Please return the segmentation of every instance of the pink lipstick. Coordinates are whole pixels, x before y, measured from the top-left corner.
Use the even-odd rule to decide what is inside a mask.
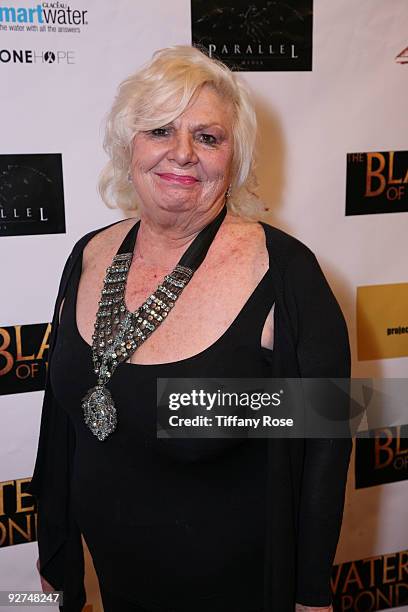
[[[162,179],[167,181],[170,182],[181,184],[190,185],[195,183],[199,180],[192,176],[185,175],[181,175],[170,173],[157,173]]]

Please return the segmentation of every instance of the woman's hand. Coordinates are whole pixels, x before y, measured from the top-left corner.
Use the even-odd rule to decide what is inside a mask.
[[[50,592],[54,592],[55,590],[42,576],[40,572],[39,559],[37,559],[36,566],[40,576],[42,591],[45,593]]]
[[[333,612],[333,607],[332,605],[324,607],[305,606],[301,604],[297,603],[296,602],[295,611],[296,612]]]

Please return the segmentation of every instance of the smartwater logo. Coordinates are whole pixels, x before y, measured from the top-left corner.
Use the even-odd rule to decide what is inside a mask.
[[[0,6],[0,25],[1,29],[6,29],[17,31],[23,30],[36,31],[63,31],[80,32],[80,26],[88,25],[87,16],[88,10],[72,9],[67,3],[57,2],[44,2],[31,7],[5,6]]]

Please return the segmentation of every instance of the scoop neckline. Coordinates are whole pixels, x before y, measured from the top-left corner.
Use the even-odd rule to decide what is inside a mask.
[[[253,300],[255,295],[264,284],[269,277],[271,268],[272,256],[267,246],[268,243],[265,225],[262,221],[258,221],[264,232],[266,243],[266,247],[268,251],[269,266],[257,285],[249,296],[241,309],[233,320],[220,337],[216,339],[213,343],[195,355],[175,361],[150,364],[140,364],[136,363],[122,362],[116,367],[117,372],[121,366],[140,367],[138,368],[170,367],[197,360],[207,355],[208,352],[215,350],[222,341],[231,333],[246,309],[249,308],[250,304]],[[73,323],[74,332],[77,336],[84,347],[92,354],[92,347],[83,337],[80,333],[78,328],[76,312],[78,288],[81,275],[81,271],[78,277],[75,295],[73,302]],[[78,258],[77,266],[81,263],[80,270],[82,270],[83,250],[82,248]],[[273,349],[268,349],[260,345],[260,349],[273,353]]]
[[[211,351],[216,349],[221,342],[231,333],[238,323],[241,317],[250,305],[254,298],[256,293],[262,288],[268,278],[270,269],[268,268],[249,296],[241,309],[231,323],[219,337],[211,344],[197,354],[179,360],[168,362],[163,362],[151,364],[144,364],[124,362],[119,363],[116,369],[117,372],[121,366],[127,366],[145,368],[163,367],[164,366],[169,367],[186,363],[201,358]],[[84,347],[91,353],[92,347],[83,337],[78,328],[76,312],[77,297],[80,276],[79,274],[75,295],[73,301],[73,322],[74,332],[80,340]],[[82,253],[78,258],[82,266]],[[265,347],[259,347],[263,349]]]

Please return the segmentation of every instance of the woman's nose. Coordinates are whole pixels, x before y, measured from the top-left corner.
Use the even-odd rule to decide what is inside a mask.
[[[195,163],[197,160],[197,156],[195,151],[193,139],[191,134],[187,133],[179,133],[174,136],[171,148],[168,155],[170,160],[174,161],[180,165],[185,165],[191,163]]]

